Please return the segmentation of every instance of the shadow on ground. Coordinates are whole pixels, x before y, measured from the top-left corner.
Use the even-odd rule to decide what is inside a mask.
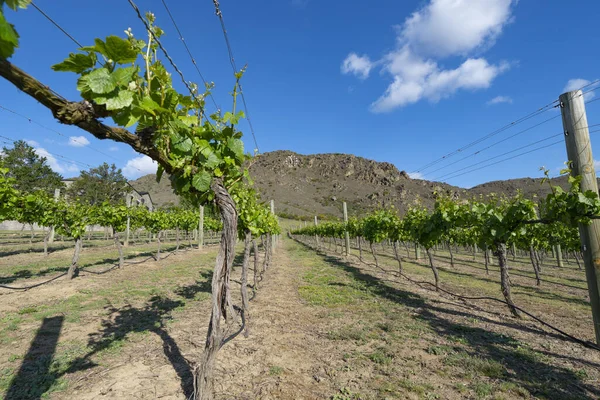
[[[324,261],[349,273],[352,278],[363,283],[371,293],[411,309],[417,315],[414,317],[427,323],[435,333],[443,337],[454,337],[467,345],[469,355],[485,359],[492,359],[504,366],[504,372],[500,380],[516,384],[528,390],[531,395],[555,399],[598,399],[600,395],[599,389],[582,381],[574,371],[545,362],[542,357],[535,357],[524,354],[520,349],[521,343],[512,337],[452,321],[443,316],[455,315],[466,317],[477,317],[473,314],[464,313],[432,304],[420,295],[399,289],[387,284],[381,279],[367,273],[347,262],[320,252],[316,252]],[[536,331],[516,323],[503,323],[498,321],[488,320],[487,322],[503,325],[515,329],[531,331],[538,335],[561,337],[553,335],[541,330]],[[307,249],[314,250],[304,244]]]
[[[151,332],[160,337],[164,354],[181,380],[181,386],[186,398],[192,395],[192,368],[182,354],[178,346],[165,327],[165,322],[171,319],[171,312],[186,305],[186,300],[193,300],[199,292],[211,293],[212,272],[202,272],[200,278],[193,284],[178,287],[175,291],[176,298],[173,299],[161,296],[153,296],[144,307],[126,306],[118,309],[107,305],[108,317],[102,321],[102,328],[89,336],[87,351],[84,355],[71,360],[68,365],[60,367],[60,372],[52,362],[63,321],[63,316],[44,319],[43,323],[31,345],[19,371],[12,381],[6,396],[6,400],[38,399],[64,375],[94,368],[98,366],[92,359],[98,352],[118,348],[128,335],[138,332]]]

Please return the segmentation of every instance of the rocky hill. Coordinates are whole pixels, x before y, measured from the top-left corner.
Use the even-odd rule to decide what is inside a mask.
[[[393,205],[402,212],[418,198],[428,207],[434,203],[434,192],[444,192],[451,195],[465,197],[482,194],[499,193],[514,194],[520,189],[528,198],[534,195],[545,196],[549,190],[549,185],[541,185],[541,179],[527,178],[490,182],[469,189],[465,189],[443,183],[410,178],[405,171],[400,171],[392,163],[378,162],[351,155],[341,154],[328,154],[302,155],[289,151],[275,151],[260,156],[250,168],[250,173],[264,200],[274,199],[278,214],[305,217],[317,215],[326,216],[341,216],[342,202],[346,200],[350,215],[359,215],[380,205]],[[173,194],[167,176],[157,185],[154,175],[148,175],[130,183],[139,191],[148,191],[157,205],[178,204],[178,198]],[[567,178],[556,178],[552,183],[567,187]]]

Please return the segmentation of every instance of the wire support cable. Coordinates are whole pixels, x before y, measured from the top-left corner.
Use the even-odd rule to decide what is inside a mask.
[[[195,68],[205,87],[208,87],[208,83],[201,72],[195,59],[189,47],[186,42],[180,29],[176,22],[174,17],[171,12],[165,0],[161,0],[163,5],[169,16],[179,36],[179,38],[183,44]],[[216,109],[219,111],[219,108],[212,94],[209,95]]]
[[[215,13],[219,19],[224,37],[226,44],[228,52],[229,60],[233,70],[234,74],[239,72],[236,65],[230,41],[228,36],[219,2],[218,0],[212,0],[215,7]],[[252,135],[255,146],[255,152],[258,153],[259,149],[253,125],[252,124],[245,97],[241,82],[238,82],[238,86],[240,90],[240,94],[242,101],[244,109],[246,119]]]
[[[531,130],[560,117],[560,115],[556,115],[532,126],[522,130],[508,137],[495,142],[492,144],[463,157],[451,163],[436,169],[424,175],[430,175],[441,170],[445,169],[462,161],[469,158],[476,156],[485,151],[509,140]]]

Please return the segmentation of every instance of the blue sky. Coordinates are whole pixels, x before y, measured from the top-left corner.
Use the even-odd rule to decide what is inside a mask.
[[[258,2],[222,1],[221,5],[237,64],[249,66],[243,82],[248,107],[261,152],[284,149],[303,153],[348,153],[394,164],[401,170],[412,171],[556,100],[561,93],[600,78],[598,50],[600,31],[595,28],[600,12],[600,1],[580,0],[571,5],[563,1],[468,0],[368,1],[269,0]],[[131,178],[155,171],[152,163],[121,144],[97,140],[84,131],[56,123],[45,108],[0,79],[0,105],[33,119],[43,127],[0,109],[0,135],[30,141],[52,161],[53,167],[67,177],[103,162],[116,163]],[[31,8],[20,12],[4,11],[21,35],[21,45],[11,61],[69,99],[78,100],[75,74],[53,72],[49,67],[76,50],[76,46],[37,11]],[[234,82],[220,25],[210,0],[184,1],[166,0],[205,78],[216,83],[215,100],[224,109],[231,107],[229,94]],[[37,0],[39,6],[85,46],[95,38],[122,33],[130,26],[136,35],[143,35],[143,26],[126,0],[94,2]],[[560,113],[553,108],[420,173],[427,179],[444,178],[470,171],[467,166],[504,159],[494,157],[562,132]],[[565,146],[561,143],[517,158],[446,180],[452,184],[467,187],[493,180],[540,175],[539,166],[546,166],[556,174],[566,159]],[[163,42],[188,80],[200,80],[160,0],[137,1],[143,11],[153,11],[166,34]],[[553,119],[453,165],[448,164],[553,117]],[[588,104],[588,124],[600,124],[600,101]],[[248,152],[254,147],[247,124],[241,123]],[[560,140],[559,136],[521,150],[525,151]],[[600,132],[592,134],[592,143],[600,152]],[[587,101],[596,99],[594,90],[586,95]]]

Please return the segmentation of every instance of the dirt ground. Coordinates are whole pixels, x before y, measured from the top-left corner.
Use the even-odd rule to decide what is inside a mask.
[[[218,355],[216,399],[560,399],[596,399],[600,397],[600,353],[570,342],[529,319],[515,320],[502,305],[462,301],[398,280],[380,270],[327,251],[318,253],[287,238],[280,244],[259,291],[251,303],[250,337],[241,335],[225,346]],[[99,275],[84,272],[74,281],[59,280],[26,292],[0,291],[0,394],[9,399],[185,399],[190,393],[193,364],[202,350],[209,316],[210,271],[216,248],[176,253],[159,262],[149,260]],[[584,294],[572,288],[529,290],[529,278],[514,277],[515,283],[524,285],[518,303],[562,327],[587,339],[593,334]],[[466,283],[477,281],[469,293],[487,293],[495,283],[483,273],[463,265],[441,276],[448,288],[467,290]],[[0,269],[8,262],[25,262],[23,254],[0,258]],[[415,264],[407,270],[418,278],[429,273],[425,267]],[[13,282],[21,286],[44,278],[36,277]],[[382,264],[392,270],[395,261],[383,257]],[[143,260],[143,251],[132,255],[131,261]],[[546,291],[560,297],[548,299],[543,297]],[[108,256],[98,250],[97,258],[104,259]],[[233,278],[239,280],[239,267]],[[580,304],[568,299],[581,298]]]

